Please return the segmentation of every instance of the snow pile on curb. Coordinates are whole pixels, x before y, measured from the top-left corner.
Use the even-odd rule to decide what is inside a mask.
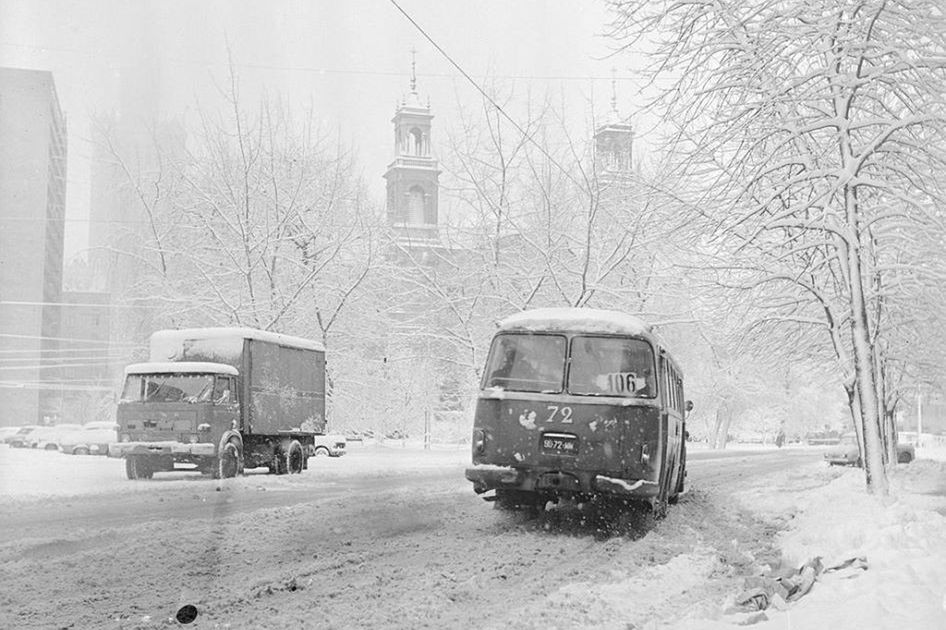
[[[820,574],[808,595],[782,610],[768,609],[764,614],[724,616],[715,620],[689,619],[673,626],[677,630],[733,628],[737,624],[752,623],[752,628],[798,630],[832,628],[937,630],[946,628],[946,462],[923,458],[940,453],[922,451],[918,460],[909,465],[896,467],[891,474],[891,497],[883,499],[870,496],[865,491],[862,469],[831,469],[824,465],[813,465],[770,479],[770,485],[753,488],[739,496],[747,505],[770,516],[795,516],[777,541],[783,552],[783,566],[800,566],[819,556],[826,567],[859,557],[866,559],[867,569]]]

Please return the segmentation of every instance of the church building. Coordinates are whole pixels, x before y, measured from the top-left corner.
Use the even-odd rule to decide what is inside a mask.
[[[417,93],[415,62],[412,61],[411,90],[398,105],[393,118],[395,158],[384,175],[387,182],[387,218],[389,227],[393,229],[398,245],[409,250],[437,248],[439,244],[438,218],[439,214],[439,170],[437,161],[431,154],[431,124],[433,119],[429,102],[424,104]]]

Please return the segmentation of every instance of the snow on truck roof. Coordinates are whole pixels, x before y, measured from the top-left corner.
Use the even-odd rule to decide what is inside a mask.
[[[274,332],[242,327],[209,327],[207,328],[195,328],[160,330],[153,333],[151,337],[152,345],[156,341],[166,344],[170,343],[179,345],[186,340],[219,340],[252,339],[300,349],[324,351],[322,344],[315,341]]]
[[[225,364],[208,362],[148,362],[132,364],[125,368],[125,374],[156,374],[179,373],[208,373],[237,375],[238,371],[234,367]]]
[[[519,312],[506,318],[499,323],[500,331],[540,331],[555,330],[588,333],[604,333],[634,335],[651,334],[652,332],[648,325],[636,317],[618,311],[584,308],[542,308]]]

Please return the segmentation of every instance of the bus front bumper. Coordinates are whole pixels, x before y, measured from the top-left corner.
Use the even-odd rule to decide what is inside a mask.
[[[498,489],[513,489],[557,494],[574,493],[590,494],[599,493],[639,498],[652,498],[658,495],[658,481],[643,479],[623,479],[585,471],[564,471],[534,468],[518,468],[507,466],[480,464],[466,469],[465,478],[473,483],[474,491],[479,494]]]

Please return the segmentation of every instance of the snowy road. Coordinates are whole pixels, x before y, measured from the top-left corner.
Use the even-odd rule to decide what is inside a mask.
[[[431,451],[363,446],[340,460],[313,459],[304,475],[277,477],[258,473],[220,483],[188,472],[159,475],[152,481],[126,482],[120,461],[0,448],[0,566],[6,578],[0,596],[0,627],[161,627],[183,604],[194,604],[199,616],[191,627],[274,628],[615,627],[669,620],[696,607],[717,605],[721,594],[732,590],[744,568],[773,554],[772,535],[779,523],[763,522],[742,509],[729,495],[759,482],[760,474],[783,472],[818,460],[821,452],[807,449],[716,454],[691,452],[690,478],[693,491],[654,528],[634,519],[616,520],[570,508],[554,509],[532,521],[498,512],[473,494],[462,473],[468,450]],[[624,609],[603,590],[618,577],[632,580],[640,578],[641,596]]]

